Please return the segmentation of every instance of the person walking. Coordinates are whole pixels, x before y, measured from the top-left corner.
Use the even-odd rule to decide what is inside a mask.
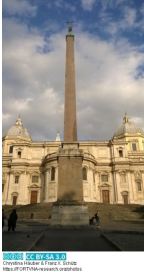
[[[8,230],[9,232],[12,228],[12,231],[15,231],[16,225],[16,224],[18,217],[16,212],[16,208],[15,210],[14,208],[10,215],[8,221]]]
[[[100,220],[98,214],[98,212],[97,212],[94,217],[96,221],[96,225],[99,226],[100,224]]]

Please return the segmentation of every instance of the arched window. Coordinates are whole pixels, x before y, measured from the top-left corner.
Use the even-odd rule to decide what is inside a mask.
[[[51,179],[52,181],[55,180],[55,167],[52,167],[51,170]]]
[[[87,168],[85,167],[83,167],[82,172],[83,180],[87,180]]]

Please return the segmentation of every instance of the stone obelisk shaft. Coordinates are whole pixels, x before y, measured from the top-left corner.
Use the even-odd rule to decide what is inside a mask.
[[[65,85],[65,100],[64,119],[64,142],[70,142],[77,141],[77,131],[76,112],[76,99],[75,80],[75,72],[74,53],[74,36],[70,29],[66,36],[66,56]]]

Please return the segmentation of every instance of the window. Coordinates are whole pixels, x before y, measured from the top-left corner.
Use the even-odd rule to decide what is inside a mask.
[[[52,181],[55,180],[55,168],[53,166],[51,169],[51,179]]]
[[[123,157],[123,150],[121,149],[119,149],[119,157]]]
[[[15,176],[15,184],[18,184],[19,182],[19,176]]]
[[[137,180],[136,182],[137,186],[137,191],[142,191],[142,185],[141,180]]]
[[[38,183],[39,179],[39,177],[35,175],[36,176],[32,176],[32,183]]]
[[[132,143],[132,150],[134,151],[138,150],[137,149],[136,143]]]
[[[108,182],[108,175],[106,174],[102,174],[101,177],[101,181],[104,182]]]
[[[13,146],[10,146],[9,149],[9,154],[12,154],[13,152]]]
[[[87,168],[85,166],[82,170],[82,172],[83,180],[87,180]]]
[[[21,158],[21,151],[18,151],[18,158]]]
[[[4,192],[4,189],[5,185],[6,184],[2,183],[2,192]]]

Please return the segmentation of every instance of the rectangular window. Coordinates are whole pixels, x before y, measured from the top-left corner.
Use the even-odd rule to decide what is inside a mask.
[[[18,184],[19,182],[19,176],[15,176],[15,184]]]
[[[120,149],[119,152],[119,157],[123,157],[123,150]]]
[[[54,181],[55,179],[55,167],[52,167],[51,170],[51,180]]]
[[[137,151],[137,147],[136,143],[132,143],[132,149],[133,151]]]
[[[101,175],[101,181],[104,182],[108,182],[108,175],[104,174],[106,175]]]
[[[2,184],[2,192],[4,192],[4,188],[5,184],[3,182]]]
[[[13,146],[10,146],[9,149],[9,154],[12,154],[13,152]]]
[[[39,177],[37,176],[32,176],[32,183],[38,183],[39,179]]]
[[[18,151],[18,158],[21,158],[21,151]]]
[[[138,191],[142,191],[142,186],[141,181],[137,181],[137,189]]]

